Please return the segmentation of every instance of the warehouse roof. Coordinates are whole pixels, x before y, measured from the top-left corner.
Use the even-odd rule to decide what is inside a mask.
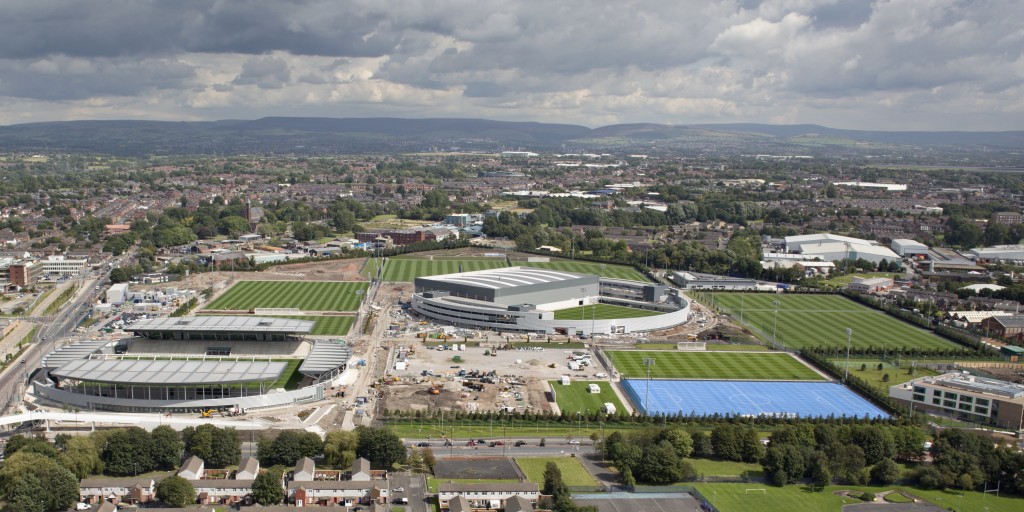
[[[134,332],[149,331],[220,331],[231,332],[242,331],[310,333],[316,322],[294,319],[270,317],[244,316],[193,316],[191,317],[172,317],[142,320],[126,327],[125,330]]]
[[[300,367],[299,372],[305,375],[312,376],[318,376],[325,372],[330,371],[343,365],[352,357],[352,351],[350,347],[345,345],[343,341],[327,340],[321,340],[315,342],[310,352]]]
[[[553,283],[561,281],[566,281],[594,276],[584,274],[530,267],[510,267],[417,278],[418,281],[436,281],[465,284],[495,289],[513,288],[519,286],[543,283]]]
[[[79,359],[71,362],[50,373],[60,378],[83,381],[122,384],[187,385],[225,384],[277,380],[288,366],[287,362],[260,360],[230,360],[130,359]]]

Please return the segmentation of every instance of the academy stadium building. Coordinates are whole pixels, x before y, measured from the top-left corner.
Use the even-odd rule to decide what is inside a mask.
[[[352,356],[351,350],[342,340],[306,340],[314,322],[296,319],[247,316],[198,316],[144,320],[124,328],[134,334],[129,343],[116,344],[106,341],[87,341],[62,347],[44,357],[41,371],[31,385],[36,399],[56,405],[86,410],[104,410],[128,412],[176,412],[253,410],[287,406],[323,399],[328,388],[337,383]]]
[[[417,313],[438,323],[463,327],[498,331],[555,334],[615,334],[665,329],[685,323],[689,317],[689,303],[679,290],[660,284],[601,278],[594,275],[528,267],[510,267],[416,278],[411,308]],[[640,310],[638,315],[626,314],[617,319],[614,314],[597,316],[597,306],[602,304]],[[564,319],[556,312],[584,307],[580,319]]]

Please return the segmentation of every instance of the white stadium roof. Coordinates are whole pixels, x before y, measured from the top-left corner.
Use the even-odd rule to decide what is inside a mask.
[[[464,284],[495,289],[505,289],[526,285],[574,280],[591,276],[584,274],[531,267],[509,267],[418,278],[419,279]]]
[[[226,384],[277,380],[288,366],[287,362],[259,360],[222,360],[112,359],[78,359],[70,362],[51,373],[59,378],[102,383],[139,385],[205,385]]]
[[[313,376],[318,376],[323,373],[333,370],[348,362],[352,356],[352,352],[351,348],[342,342],[321,340],[315,342],[310,352],[299,368],[299,372],[304,375]]]
[[[142,320],[124,328],[127,331],[218,331],[229,332],[246,331],[310,333],[316,322],[294,319],[270,317],[244,316],[192,316],[190,317],[172,317]]]
[[[111,342],[107,340],[91,340],[69,345],[56,350],[50,353],[43,358],[41,365],[44,368],[59,368],[72,361],[84,359],[95,353]]]

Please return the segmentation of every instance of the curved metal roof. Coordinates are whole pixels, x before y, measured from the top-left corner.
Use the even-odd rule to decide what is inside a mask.
[[[41,365],[44,368],[50,369],[59,368],[72,361],[84,359],[99,351],[105,346],[111,342],[107,340],[94,340],[77,343],[60,348],[50,353],[43,358]]]
[[[71,362],[50,373],[60,378],[83,381],[115,384],[154,385],[207,385],[241,383],[277,380],[288,366],[287,362],[259,360],[238,360],[116,359],[79,359]]]
[[[310,352],[299,368],[299,372],[305,375],[315,377],[325,372],[330,371],[343,365],[352,357],[352,349],[341,341],[327,340],[322,340],[315,342]]]

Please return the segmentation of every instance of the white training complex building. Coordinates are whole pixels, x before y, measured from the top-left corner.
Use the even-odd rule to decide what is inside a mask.
[[[679,290],[660,284],[603,278],[594,275],[528,267],[503,268],[416,278],[411,308],[418,313],[439,323],[463,327],[498,331],[555,334],[606,334],[651,331],[668,328],[685,323],[689,317],[689,303]],[[582,319],[555,320],[555,311],[576,307],[594,305],[599,303],[628,307],[661,313],[653,316],[610,319],[591,318],[585,309]]]

